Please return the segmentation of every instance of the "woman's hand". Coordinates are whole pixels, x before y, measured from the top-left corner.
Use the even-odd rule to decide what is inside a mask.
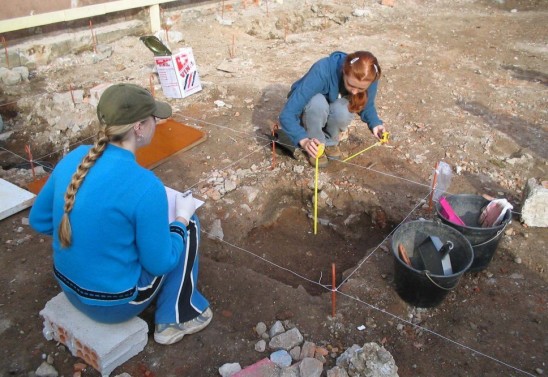
[[[318,152],[318,146],[321,144],[319,140],[315,138],[311,139],[312,138],[306,138],[299,141],[299,144],[312,158],[316,158],[316,156]]]
[[[185,193],[178,193],[176,197],[175,203],[176,215],[176,219],[187,226],[190,219],[194,213],[196,209],[194,199],[191,192],[187,192]]]
[[[382,135],[385,131],[386,133],[385,127],[382,125],[378,125],[371,130],[374,136],[379,140],[382,138]]]

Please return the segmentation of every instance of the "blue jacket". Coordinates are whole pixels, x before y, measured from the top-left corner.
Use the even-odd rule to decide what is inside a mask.
[[[186,226],[179,222],[173,222],[170,229],[168,222],[168,205],[165,187],[152,172],[140,166],[131,152],[109,144],[102,155],[90,169],[76,194],[74,207],[69,215],[72,231],[72,245],[62,249],[58,236],[58,231],[63,213],[65,192],[77,167],[89,150],[91,146],[81,146],[72,151],[61,160],[38,195],[30,212],[30,225],[38,232],[53,236],[53,261],[57,279],[64,290],[69,289],[76,293],[83,303],[104,306],[119,304],[133,300],[137,294],[136,287],[143,268],[155,276],[164,275],[176,267],[185,245]]]
[[[344,87],[342,67],[347,54],[342,52],[334,52],[329,56],[321,59],[312,65],[309,71],[300,79],[292,85],[287,101],[279,117],[280,124],[282,128],[289,136],[296,146],[300,140],[308,137],[306,130],[301,124],[301,116],[305,107],[313,96],[319,93],[323,94],[329,103],[333,102],[338,98],[342,88]],[[368,99],[363,109],[359,113],[360,117],[371,129],[384,123],[379,118],[375,106],[375,98],[377,93],[378,81],[374,81],[369,87],[367,91]]]

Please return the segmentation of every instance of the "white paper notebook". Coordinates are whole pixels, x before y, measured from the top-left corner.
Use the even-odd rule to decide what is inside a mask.
[[[165,186],[168,202],[168,219],[169,223],[173,222],[174,221],[176,217],[175,206],[175,199],[177,194],[181,192],[178,191],[173,189],[166,186],[166,188]],[[194,197],[195,204],[196,208],[197,209],[205,203],[201,200]],[[191,191],[189,190],[184,193]]]

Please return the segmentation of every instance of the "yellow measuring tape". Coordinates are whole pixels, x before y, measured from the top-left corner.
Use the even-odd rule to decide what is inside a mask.
[[[315,183],[314,188],[315,186],[314,195],[314,234],[317,234],[317,212],[318,194],[317,196],[318,190],[318,184],[319,168],[318,163],[319,165],[319,159],[324,152],[325,148],[324,144],[319,144],[318,149],[318,151],[316,155],[315,164]]]
[[[314,196],[314,234],[317,234],[317,218],[318,196],[318,184],[319,168],[318,163],[319,165],[319,159],[324,152],[325,148],[324,144],[320,144],[318,147],[318,153],[316,154],[315,165],[315,173]],[[343,160],[345,162],[351,159],[372,148],[372,147],[384,144],[388,142],[389,134],[388,132],[383,132],[381,139],[376,143],[369,147]]]
[[[376,146],[378,146],[384,144],[388,142],[389,134],[388,132],[383,132],[381,139],[376,143],[349,157],[342,161],[345,162],[346,162],[355,157]]]

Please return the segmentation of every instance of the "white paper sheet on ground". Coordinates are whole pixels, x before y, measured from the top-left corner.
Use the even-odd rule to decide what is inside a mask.
[[[173,189],[166,186],[166,188],[165,186],[168,202],[168,215],[169,223],[170,223],[175,220],[176,215],[175,214],[175,198],[178,193],[181,193],[178,191]],[[201,200],[194,197],[195,204],[196,208],[197,209],[205,203]]]
[[[34,201],[36,195],[17,186],[3,179],[0,179],[0,220],[12,215],[31,206]]]

